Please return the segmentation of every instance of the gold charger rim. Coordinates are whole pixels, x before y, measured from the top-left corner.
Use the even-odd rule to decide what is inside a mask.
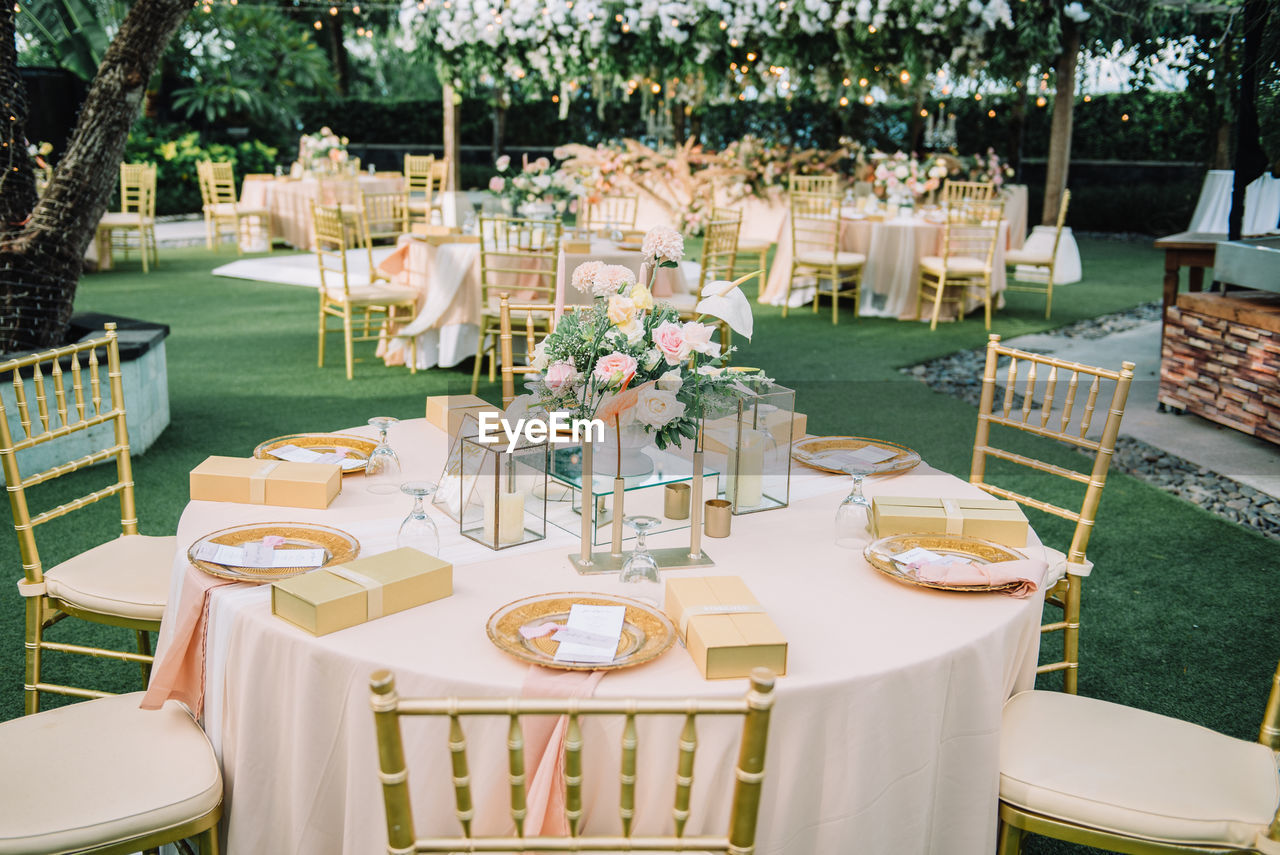
[[[569,591],[530,595],[507,603],[495,610],[486,621],[486,632],[491,642],[500,650],[523,662],[559,670],[583,671],[602,670],[619,670],[645,664],[661,656],[674,645],[676,636],[674,625],[660,608],[636,599],[608,593]],[[517,640],[504,638],[497,631],[498,622],[519,607],[562,601],[566,603],[565,613],[574,602],[605,605],[623,605],[656,619],[664,629],[664,638],[653,649],[645,651],[643,646],[628,659],[603,663],[557,662],[549,656],[535,654]],[[624,630],[630,615],[629,610],[624,617]]]
[[[253,453],[254,459],[277,459],[268,454],[268,450],[287,444],[298,444],[296,440],[330,440],[329,447],[339,447],[351,449],[363,453],[366,461],[378,442],[371,438],[351,434],[337,433],[310,432],[285,435],[263,441],[256,446]],[[365,473],[361,467],[351,469],[343,469],[343,476]],[[310,444],[314,446],[322,446],[327,443],[318,441]],[[344,443],[334,443],[336,439]]]
[[[266,522],[262,523],[247,523],[223,528],[197,538],[187,549],[187,560],[196,568],[209,575],[230,581],[261,584],[282,580],[334,564],[344,563],[358,557],[361,543],[353,535],[336,527],[313,523],[291,522]],[[292,539],[312,543],[325,549],[331,556],[318,567],[268,568],[241,568],[242,570],[259,569],[264,572],[247,575],[234,571],[225,566],[197,558],[194,553],[197,547],[204,542],[215,542],[214,538],[235,534],[259,532],[264,532],[258,537],[273,534],[289,537],[293,533]],[[348,542],[347,551],[338,552],[322,541],[309,540],[297,534],[319,531]]]
[[[811,436],[797,441],[793,444],[791,456],[794,460],[808,467],[833,474],[846,474],[844,470],[827,467],[806,459],[805,446],[821,442],[851,442],[859,444],[834,445],[833,448],[849,448],[853,449],[874,445],[898,451],[898,455],[886,463],[887,467],[866,473],[870,475],[898,474],[914,468],[922,462],[922,456],[910,447],[891,441],[868,437],[846,435]]]
[[[972,585],[954,586],[921,581],[906,575],[892,560],[886,561],[874,550],[887,542],[907,540],[941,540],[1001,551],[1007,554],[1000,560],[1013,560],[1026,559],[1026,555],[1016,549],[989,540],[968,535],[952,535],[932,533],[899,533],[876,538],[863,549],[863,556],[876,571],[900,583],[921,588],[961,593],[975,593],[998,592],[1017,587],[1018,581],[997,585]],[[990,564],[983,556],[952,548],[951,551],[971,555]]]

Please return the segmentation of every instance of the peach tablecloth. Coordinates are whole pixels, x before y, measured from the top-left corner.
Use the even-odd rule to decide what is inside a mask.
[[[384,178],[362,174],[353,181],[349,178],[302,179],[278,178],[274,180],[246,180],[242,187],[241,202],[245,207],[267,207],[271,213],[272,234],[298,249],[307,250],[312,249],[311,230],[311,207],[313,203],[330,204],[348,204],[359,203],[359,193],[390,193],[399,191],[404,187],[402,178]]]
[[[833,515],[849,479],[796,467],[790,508],[735,518],[732,538],[705,541],[716,574],[740,574],[789,640],[788,674],[779,680],[770,735],[757,852],[803,855],[857,851],[965,855],[994,852],[1001,705],[1012,692],[1031,687],[1039,641],[1040,596],[965,595],[906,587],[873,571],[858,553],[833,544]],[[455,564],[453,597],[316,639],[270,614],[270,590],[237,584],[213,590],[207,642],[205,726],[224,766],[229,851],[367,855],[386,848],[368,685],[370,671],[389,666],[405,696],[513,696],[520,693],[528,667],[495,648],[486,637],[485,620],[499,607],[520,597],[554,591],[620,591],[612,577],[577,576],[567,560],[576,538],[553,528],[544,542],[496,554],[462,539],[445,518],[432,512],[441,528],[443,556]],[[205,533],[243,522],[296,521],[332,524],[358,537],[364,555],[390,549],[409,498],[368,494],[356,476],[326,511],[194,501],[179,522],[170,607],[179,602],[188,545]],[[456,832],[444,722],[413,722],[404,728],[419,835]],[[684,648],[677,645],[651,664],[606,675],[596,697],[739,697],[746,680],[704,681]],[[728,798],[709,798],[707,787],[729,790],[738,730],[734,722],[706,720],[699,727],[694,810],[688,833],[705,833],[727,821]],[[469,722],[469,756],[480,830],[508,824],[505,721]],[[638,829],[669,828],[678,720],[643,731],[637,798]],[[584,727],[585,828],[616,830],[619,722]],[[407,478],[437,479],[447,453],[445,435],[420,419],[396,423],[389,434]],[[981,496],[976,487],[923,465],[894,479],[868,479],[868,494]],[[677,532],[652,537],[655,546],[675,546],[688,535]],[[162,629],[159,648],[162,662],[169,642]],[[669,571],[668,577],[708,573]]]
[[[842,220],[840,244],[843,251],[857,252],[867,257],[862,279],[862,294],[859,307],[861,315],[911,320],[915,314],[920,260],[926,256],[940,254],[943,237],[943,227],[922,217],[903,217],[885,220],[850,217]],[[760,302],[778,305],[783,301],[791,273],[792,243],[788,218],[784,222],[765,290],[759,298]],[[994,305],[999,305],[999,295],[1006,287],[1004,258],[1009,222],[1002,221],[993,262],[991,285]],[[812,280],[806,288],[792,287],[792,305],[802,305],[812,300]],[[971,298],[968,306],[970,310],[982,302]],[[953,306],[944,306],[953,318]]]

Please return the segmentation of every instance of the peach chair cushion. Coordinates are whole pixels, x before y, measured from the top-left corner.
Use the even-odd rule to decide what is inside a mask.
[[[132,619],[160,621],[169,591],[170,576],[178,546],[175,537],[156,537],[141,535],[127,535],[97,546],[44,572],[46,588],[49,595],[94,612]]]

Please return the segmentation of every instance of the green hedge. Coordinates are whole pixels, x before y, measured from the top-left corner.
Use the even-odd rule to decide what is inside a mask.
[[[157,213],[161,215],[200,212],[202,205],[196,169],[197,162],[204,160],[231,161],[238,180],[246,173],[272,172],[277,162],[278,150],[257,141],[245,141],[234,145],[202,141],[200,134],[181,125],[161,125],[144,120],[132,129],[126,148],[126,160],[130,162],[151,162],[157,165]]]

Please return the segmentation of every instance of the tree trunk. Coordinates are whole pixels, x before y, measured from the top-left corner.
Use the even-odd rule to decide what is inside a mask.
[[[1025,84],[1025,80],[1029,75],[1023,74],[1023,85],[1018,86],[1012,110],[1012,118],[1009,128],[1009,154],[1011,165],[1015,172],[1015,182],[1023,184],[1023,154],[1025,138],[1026,119],[1028,96],[1028,88]]]
[[[686,117],[684,104],[673,98],[669,101],[672,123],[673,139],[673,143],[678,146],[683,144],[686,140]]]
[[[1071,149],[1077,61],[1081,42],[1080,30],[1077,23],[1068,19],[1063,24],[1062,51],[1056,63],[1056,85],[1041,223],[1043,225],[1056,225],[1062,195],[1066,187]]]
[[[348,94],[349,88],[349,60],[344,37],[342,16],[341,11],[337,16],[331,15],[328,19],[328,31],[330,39],[330,53],[332,65],[335,76],[335,83],[338,94],[344,96]]]
[[[460,137],[459,108],[461,98],[456,92],[452,81],[442,81],[443,121],[443,139],[444,157],[451,163],[445,189],[455,191],[459,189],[460,156]]]
[[[1232,203],[1229,219],[1228,240],[1238,240],[1241,236],[1247,186],[1267,169],[1269,165],[1261,144],[1257,104],[1259,56],[1264,20],[1264,0],[1246,0],[1244,8],[1244,44],[1239,83],[1239,102],[1236,125],[1237,143],[1235,153]]]
[[[130,128],[138,115],[147,83],[168,43],[191,9],[190,0],[136,0],[107,50],[82,107],[75,131],[44,196],[36,203],[31,165],[21,144],[26,111],[25,94],[17,73],[12,5],[0,3],[0,93],[12,116],[5,131],[9,163],[0,182],[0,215],[4,220],[0,238],[0,353],[61,345],[68,327],[83,256],[108,205]]]

